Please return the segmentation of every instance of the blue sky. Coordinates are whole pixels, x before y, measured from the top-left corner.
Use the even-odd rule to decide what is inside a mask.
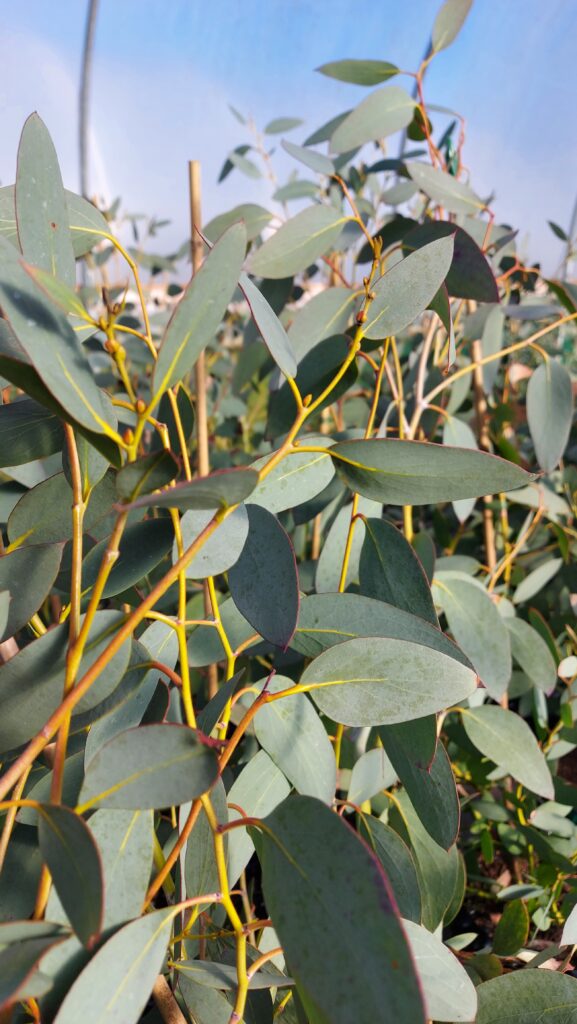
[[[159,249],[179,244],[187,232],[186,159],[196,157],[202,161],[205,219],[243,200],[269,202],[270,184],[251,181],[237,172],[219,187],[215,179],[228,149],[245,140],[245,132],[228,111],[228,102],[252,116],[260,127],[275,115],[302,116],[307,124],[289,136],[296,143],[325,120],[361,100],[365,91],[315,75],[315,66],[340,57],[372,57],[390,60],[407,69],[417,68],[440,0],[283,0],[100,0],[92,94],[92,186],[110,198],[121,194],[126,208],[170,217],[174,223],[162,234]],[[548,218],[567,224],[577,187],[577,135],[575,131],[573,71],[577,61],[577,3],[566,0],[474,0],[472,12],[456,44],[436,58],[425,81],[427,100],[455,108],[467,118],[466,160],[474,187],[483,195],[495,189],[497,216],[521,229],[529,255],[554,270],[562,251],[546,225]],[[3,184],[13,180],[18,135],[26,115],[36,108],[44,118],[57,144],[66,184],[77,187],[77,89],[85,12],[85,0],[2,0],[3,30],[0,40],[0,178]],[[287,159],[279,159],[281,181],[290,169]]]

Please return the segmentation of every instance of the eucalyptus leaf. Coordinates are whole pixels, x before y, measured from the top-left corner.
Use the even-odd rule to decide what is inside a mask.
[[[56,889],[66,913],[80,940],[89,948],[95,945],[102,927],[104,887],[101,861],[97,845],[86,824],[78,815],[68,808],[45,804],[39,806],[38,834],[41,854],[49,870]]]
[[[363,327],[365,337],[378,340],[400,333],[427,308],[449,272],[453,258],[453,236],[448,236],[433,241],[412,253],[377,280],[373,288],[375,298],[368,307],[367,319]]]
[[[372,92],[354,109],[350,112],[331,137],[331,149],[337,153],[345,153],[369,142],[387,137],[408,126],[413,119],[415,102],[403,88],[396,86],[386,86]]]
[[[567,369],[556,359],[547,359],[532,373],[527,390],[527,418],[538,461],[542,469],[548,473],[554,469],[563,455],[568,442],[573,416],[574,402],[571,377]]]
[[[277,279],[286,277],[300,272],[327,252],[334,244],[341,233],[343,225],[350,219],[332,207],[321,205],[315,205],[307,208],[288,221],[253,254],[249,262],[249,271],[258,276]]]
[[[485,982],[478,988],[479,1006],[477,1024],[530,1024],[541,1024],[545,1021],[549,1024],[561,1024],[565,1021],[569,1022],[577,1010],[577,980],[558,971],[540,970],[512,972]]]
[[[552,799],[554,794],[553,783],[547,763],[534,735],[525,721],[513,712],[493,705],[485,705],[467,710],[463,715],[463,723],[468,737],[478,750],[528,789],[547,799]]]
[[[322,65],[315,70],[329,77],[342,81],[365,86],[376,85],[398,74],[398,68],[389,62],[378,60],[369,60],[350,59],[329,62]]]
[[[359,563],[360,591],[366,596],[387,602],[426,619],[438,628],[438,622],[429,585],[422,567],[411,546],[397,528],[385,520],[365,519],[365,535]]]

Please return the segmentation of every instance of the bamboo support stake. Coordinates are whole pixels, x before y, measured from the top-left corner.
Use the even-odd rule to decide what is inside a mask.
[[[207,476],[210,469],[209,458],[206,391],[207,385],[206,374],[205,354],[203,350],[198,358],[195,368],[197,461],[197,473],[201,476]],[[203,243],[196,229],[202,226],[201,205],[201,182],[200,163],[197,159],[188,162],[189,176],[189,191],[191,230],[191,254],[193,274],[197,273],[203,263]],[[217,693],[217,667],[213,663],[207,670],[209,700]],[[213,611],[208,581],[204,580],[203,584],[204,606],[205,618],[211,616]]]
[[[480,340],[475,340],[472,344],[472,358],[475,365],[473,373],[474,399],[479,446],[483,451],[491,452],[490,435],[488,425],[487,404],[484,389],[483,370],[480,364],[483,355]],[[487,566],[492,574],[495,569],[497,561],[496,555],[495,532],[493,513],[491,506],[493,496],[485,496],[483,500],[483,520],[484,542]]]

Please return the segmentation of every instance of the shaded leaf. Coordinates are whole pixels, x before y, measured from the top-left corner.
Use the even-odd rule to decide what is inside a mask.
[[[120,506],[123,510],[137,508],[158,507],[200,510],[215,510],[242,502],[253,492],[258,482],[258,476],[254,469],[241,467],[218,470],[205,477],[198,477],[192,480],[179,483],[172,487],[152,495],[144,495],[127,505]]]
[[[515,956],[526,943],[528,938],[530,923],[529,915],[526,907],[521,899],[516,899],[507,903],[500,919],[497,924],[493,938],[493,951],[496,955],[506,957]]]
[[[409,848],[395,831],[381,820],[364,814],[359,820],[359,833],[366,841],[381,864],[393,893],[401,916],[417,922],[421,920],[421,901],[418,877],[413,859]]]
[[[236,820],[241,816],[236,808],[241,806],[246,816],[262,818],[271,813],[289,794],[290,786],[281,770],[277,767],[265,751],[260,750],[241,771],[227,795],[230,822]],[[228,860],[228,875],[230,884],[234,885],[247,865],[254,850],[253,840],[246,829],[236,828],[229,833]]]
[[[240,556],[229,572],[229,586],[232,598],[241,613],[265,639],[277,646],[286,648],[290,642],[297,624],[299,605],[299,589],[295,555],[292,545],[287,533],[272,514],[258,505],[248,505],[249,532]]]
[[[215,855],[212,831],[203,807],[192,832],[187,841],[184,858],[184,878],[187,899],[219,890],[219,878]],[[226,793],[222,782],[219,778],[211,792],[212,806],[219,824],[226,824],[228,820],[228,813]],[[190,811],[190,805],[182,805],[181,810],[181,821],[184,822]],[[228,844],[228,837],[225,833],[225,851]]]
[[[262,337],[272,357],[283,373],[289,377],[295,377],[297,368],[296,360],[288,337],[285,329],[267,300],[247,275],[243,273],[240,277],[239,284],[249,305],[251,313]]]
[[[126,464],[116,475],[116,488],[118,496],[122,499],[128,501],[133,501],[141,495],[149,493],[165,486],[178,474],[179,466],[177,461],[171,453],[163,449],[141,457],[135,461]]]
[[[33,400],[26,398],[22,398],[8,404],[0,405],[0,460],[2,467],[20,465],[46,457],[61,450],[63,445],[63,432],[62,425],[57,417]]]
[[[422,567],[411,546],[400,531],[392,524],[384,520],[370,518],[365,520],[365,536],[360,557],[359,569],[360,589],[362,594],[397,606],[430,621],[433,625],[439,627],[429,584]]]
[[[71,511],[73,500],[72,491],[63,473],[58,473],[38,484],[23,495],[10,514],[8,521],[8,535],[12,545],[16,541],[33,545],[58,543],[72,538],[73,529]],[[115,496],[114,477],[110,473],[92,491],[83,522],[84,529],[88,534],[109,513]]]
[[[0,641],[13,635],[21,629],[40,608],[51,589],[59,569],[62,556],[62,544],[53,545],[30,545],[19,548],[0,556],[0,591],[9,590],[10,598],[6,626],[0,633]],[[25,587],[19,584],[24,580],[28,581]]]
[[[56,890],[68,917],[79,939],[89,948],[94,945],[101,931],[103,911],[103,877],[100,856],[97,846],[85,822],[73,811],[62,806],[44,804],[39,806],[38,833],[41,854],[50,872]]]
[[[267,817],[259,845],[266,904],[306,1007],[313,1007],[317,1019],[337,1024],[350,1024],[351,1020],[391,1019],[425,1023],[407,944],[383,872],[378,862],[341,819],[321,803],[309,797],[291,797]],[[330,953],[327,957],[326,936],[331,935]]]
[[[42,995],[50,986],[50,980],[37,972],[39,964],[47,952],[64,938],[61,934],[46,937],[30,938],[25,941],[15,942],[0,950],[0,1010],[4,1010],[9,1006],[23,999]]]

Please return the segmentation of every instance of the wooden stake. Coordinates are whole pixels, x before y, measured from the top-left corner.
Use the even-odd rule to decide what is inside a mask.
[[[472,344],[472,359],[476,365],[473,373],[474,395],[474,401],[477,424],[477,433],[480,449],[490,452],[491,448],[488,424],[488,415],[484,387],[482,366],[478,365],[483,355],[480,340],[475,340]],[[483,518],[484,542],[487,566],[492,573],[497,563],[496,553],[495,532],[493,513],[491,506],[492,496],[486,496],[483,500]]]
[[[207,387],[205,357],[204,350],[198,358],[195,368],[197,463],[197,475],[206,476],[210,472],[207,414],[206,392]],[[200,161],[192,160],[188,162],[191,239],[191,254],[193,274],[197,273],[203,263],[203,243],[196,229],[202,226],[201,205],[201,184]],[[217,667],[213,664],[207,668],[209,700],[216,694],[218,688],[217,679]],[[203,588],[205,617],[214,614],[207,582],[204,580]]]

